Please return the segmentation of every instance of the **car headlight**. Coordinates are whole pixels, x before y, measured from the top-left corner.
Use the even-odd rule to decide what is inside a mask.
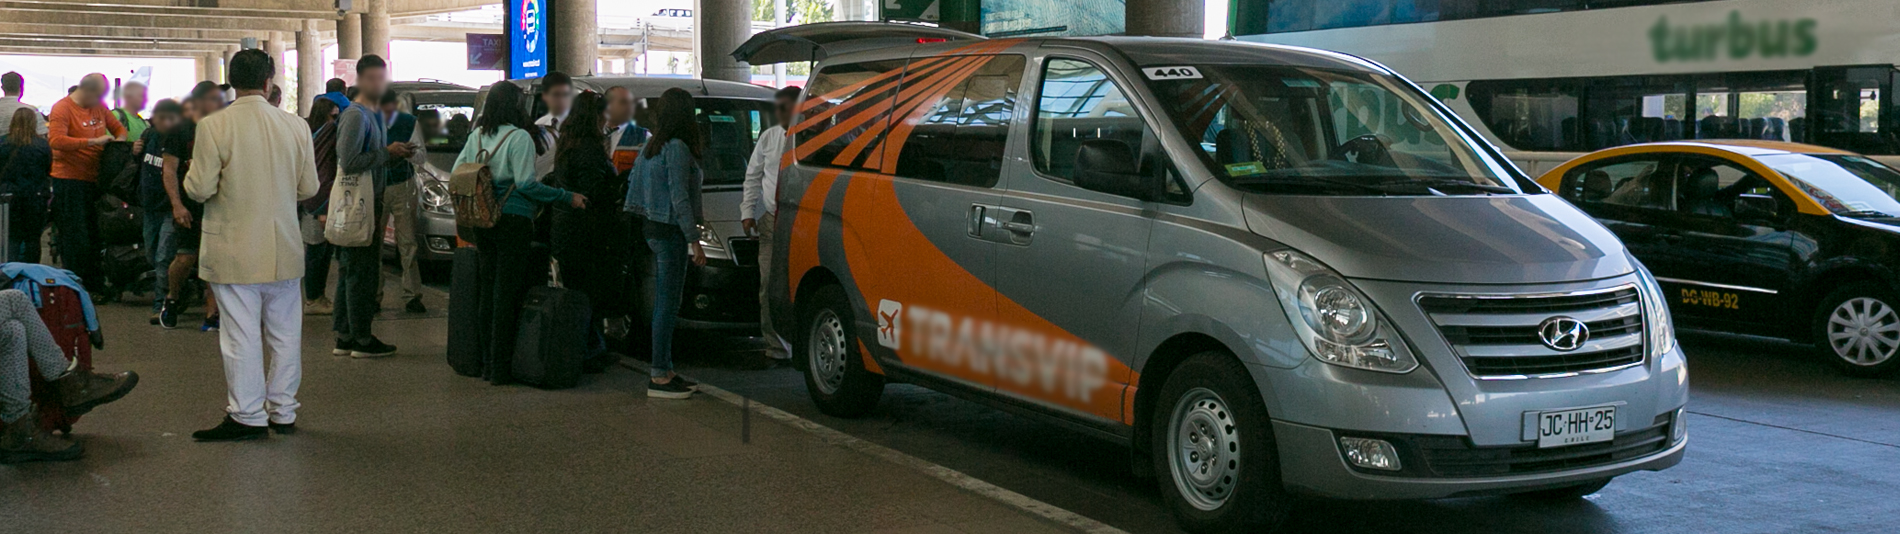
[[[1268,273],[1276,293],[1301,339],[1316,359],[1334,365],[1390,373],[1407,373],[1418,367],[1417,360],[1367,297],[1336,272],[1304,254],[1289,250],[1268,252],[1265,256]]]
[[[453,215],[455,210],[446,180],[437,179],[432,176],[425,175],[422,181],[419,202],[425,212],[447,215]]]
[[[717,233],[710,227],[703,224],[699,226],[700,231],[699,240],[700,246],[704,249],[716,249],[723,250],[724,247]]]
[[[1674,336],[1672,316],[1668,308],[1665,294],[1649,271],[1632,257],[1631,261],[1637,268],[1640,284],[1640,296],[1643,310],[1647,317],[1649,354],[1652,359],[1660,357],[1675,348],[1676,340]]]

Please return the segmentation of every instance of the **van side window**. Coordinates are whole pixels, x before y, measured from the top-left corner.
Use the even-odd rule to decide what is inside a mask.
[[[891,107],[894,103],[905,64],[903,59],[828,66],[822,69],[810,83],[799,114],[799,122],[792,127],[795,134],[797,160],[804,164],[880,172],[882,153]]]
[[[1579,204],[1599,203],[1660,210],[1673,210],[1676,198],[1674,165],[1658,158],[1646,157],[1634,159],[1623,159],[1583,166],[1570,172],[1559,195]]]
[[[1026,60],[1020,55],[1002,55],[980,59],[982,66],[943,93],[937,100],[923,102],[892,128],[895,137],[889,149],[897,151],[893,173],[901,177],[979,187],[993,187],[999,180],[1009,129]],[[933,73],[913,61],[905,86],[929,84]]]
[[[1046,62],[1038,96],[1031,151],[1036,171],[1066,180],[1072,179],[1076,154],[1083,142],[1096,139],[1117,140],[1127,144],[1133,153],[1141,153],[1148,128],[1125,95],[1100,68],[1079,60],[1052,57]]]

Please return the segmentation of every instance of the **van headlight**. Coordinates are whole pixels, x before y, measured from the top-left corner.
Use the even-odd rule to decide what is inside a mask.
[[[1417,361],[1370,300],[1339,274],[1308,256],[1290,249],[1265,254],[1267,269],[1277,295],[1296,330],[1315,358],[1330,364],[1367,370],[1392,373],[1407,373],[1418,367]]]
[[[703,224],[699,226],[699,236],[698,240],[702,249],[711,250],[723,250],[724,246],[721,241],[717,233],[709,226]]]
[[[1668,308],[1665,294],[1651,273],[1631,256],[1631,262],[1637,266],[1640,296],[1646,317],[1648,344],[1650,348],[1649,355],[1652,359],[1659,358],[1675,348],[1676,340],[1674,336],[1672,316]]]
[[[446,180],[437,179],[434,175],[425,173],[420,189],[419,202],[425,212],[447,215],[453,215],[455,210]]]

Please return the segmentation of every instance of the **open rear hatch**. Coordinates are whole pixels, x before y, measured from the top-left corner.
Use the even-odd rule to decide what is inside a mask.
[[[948,41],[983,40],[984,36],[943,28],[896,23],[849,21],[808,24],[778,28],[757,33],[730,54],[734,59],[753,65],[820,61],[831,55],[891,46]]]

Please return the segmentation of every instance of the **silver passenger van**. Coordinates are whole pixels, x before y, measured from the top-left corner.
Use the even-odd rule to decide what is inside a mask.
[[[791,337],[812,398],[825,413],[855,417],[870,412],[886,382],[917,384],[1092,434],[1130,448],[1136,474],[1152,475],[1181,526],[1199,532],[1271,529],[1301,494],[1354,499],[1411,499],[1512,492],[1566,498],[1593,493],[1619,474],[1675,466],[1686,447],[1687,372],[1656,282],[1606,228],[1532,182],[1447,109],[1393,71],[1361,58],[1323,51],[1249,43],[1147,38],[988,39],[933,29],[907,46],[827,51],[789,132],[769,297],[777,330]]]

